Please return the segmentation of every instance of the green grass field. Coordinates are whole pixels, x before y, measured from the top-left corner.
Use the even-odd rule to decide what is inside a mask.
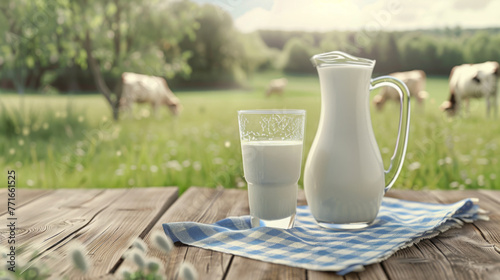
[[[249,81],[247,90],[208,91],[185,91],[176,93],[185,108],[180,116],[174,119],[163,107],[159,118],[155,118],[147,105],[136,107],[133,116],[124,115],[119,123],[110,122],[110,111],[101,95],[64,95],[58,96],[26,95],[22,97],[12,93],[0,93],[0,170],[15,169],[18,175],[18,186],[28,188],[105,188],[163,186],[179,186],[183,192],[188,186],[227,187],[245,187],[239,143],[236,111],[240,109],[273,108],[302,108],[307,110],[305,153],[309,150],[319,122],[320,94],[317,76],[288,76],[289,84],[283,97],[264,98],[264,90],[268,81],[281,75],[276,73],[257,74]],[[500,120],[486,117],[484,100],[471,103],[471,114],[465,117],[449,119],[437,108],[447,98],[447,78],[431,77],[428,81],[427,91],[431,94],[423,109],[413,104],[411,131],[408,152],[403,170],[395,186],[399,189],[458,189],[479,188],[500,189]],[[389,104],[382,113],[372,110],[372,120],[378,143],[387,166],[395,141],[399,109],[396,104]]]

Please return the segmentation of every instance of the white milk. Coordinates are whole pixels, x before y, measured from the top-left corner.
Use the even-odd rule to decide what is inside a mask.
[[[309,153],[304,173],[304,183],[307,201],[313,215],[320,222],[339,224],[352,223],[370,223],[375,219],[384,193],[385,181],[382,159],[372,129],[369,106],[369,87],[372,68],[368,67],[347,65],[335,65],[337,66],[318,67],[322,96],[321,117],[316,137]]]
[[[302,150],[302,141],[256,141],[254,142],[242,142],[242,148],[243,162],[245,178],[248,184],[248,189],[250,209],[250,214],[255,217],[265,220],[274,220],[286,218],[295,214],[298,188],[297,183],[299,179],[301,170]]]

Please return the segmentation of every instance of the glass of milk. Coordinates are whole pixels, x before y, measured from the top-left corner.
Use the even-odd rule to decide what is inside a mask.
[[[289,229],[293,227],[296,212],[298,184],[301,168],[306,110],[244,110],[238,112],[239,127],[243,161],[244,175],[248,185],[249,204],[252,227],[262,226]]]

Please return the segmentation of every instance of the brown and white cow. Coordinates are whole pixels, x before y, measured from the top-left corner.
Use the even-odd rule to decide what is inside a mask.
[[[279,79],[275,79],[271,80],[268,86],[266,93],[266,97],[268,97],[272,94],[283,95],[284,90],[288,82],[289,81],[285,78],[281,78]]]
[[[423,104],[423,101],[428,97],[428,93],[425,91],[426,83],[426,75],[424,71],[420,70],[414,70],[410,71],[402,72],[397,72],[389,74],[389,75],[398,79],[405,83],[409,90],[411,98],[416,98],[418,104]],[[399,102],[400,98],[398,92],[394,89],[390,87],[383,87],[378,94],[374,97],[373,101],[377,109],[381,110],[387,100],[393,100]]]
[[[121,91],[120,108],[126,109],[130,111],[133,103],[150,103],[155,114],[159,106],[167,106],[173,115],[178,115],[182,108],[179,100],[169,88],[165,79],[161,77],[144,75],[128,72],[124,72],[121,77]]]
[[[446,101],[439,107],[443,110],[446,111],[451,115],[458,115],[459,113],[462,101],[466,101],[466,111],[469,112],[469,103],[471,98],[485,98],[487,106],[487,116],[489,116],[491,107],[493,105],[496,115],[498,114],[497,93],[499,73],[499,63],[494,61],[490,61],[478,64],[465,64],[453,67],[450,74],[449,81],[450,96],[448,101]]]

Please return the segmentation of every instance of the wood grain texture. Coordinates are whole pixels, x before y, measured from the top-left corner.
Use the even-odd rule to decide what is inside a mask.
[[[162,224],[170,222],[195,221],[201,221],[220,196],[224,193],[225,189],[216,189],[191,187],[163,214],[153,227],[150,232],[146,233],[144,240],[150,249],[147,253],[147,257],[159,259],[163,263],[165,274],[168,275],[168,279],[175,279],[177,270],[188,254],[198,254],[202,249],[176,244],[169,255],[154,247],[152,239],[154,232],[163,232]],[[223,256],[222,253],[217,253],[206,250],[205,262],[210,262],[214,265],[208,265],[208,267],[203,267],[199,264],[195,264],[198,271],[209,271],[205,279],[217,279],[216,276],[222,277],[226,268],[221,265],[223,263],[229,263],[230,255]],[[132,271],[137,268],[132,262],[127,260],[121,264],[115,274],[118,278],[126,270]],[[230,206],[236,202],[232,201],[227,203]]]
[[[154,224],[159,217],[177,198],[177,188],[166,188],[123,189],[111,189],[103,191],[90,191],[90,195],[86,196],[87,191],[83,192],[72,190],[79,198],[65,196],[67,200],[61,200],[38,215],[31,213],[26,220],[34,223],[30,231],[37,234],[31,236],[24,243],[28,246],[41,248],[38,257],[33,260],[32,264],[42,265],[53,271],[52,278],[61,279],[63,275],[72,279],[94,279],[106,275],[113,268],[127,248],[131,245],[133,241]],[[87,256],[92,264],[92,268],[84,277],[71,269],[72,265],[69,261],[68,252],[76,242],[83,244],[87,251]],[[41,230],[43,221],[48,224]],[[35,219],[42,220],[34,222]]]
[[[44,196],[49,195],[54,192],[53,190],[33,189],[16,188],[15,207],[16,210],[33,201],[39,198]],[[7,188],[2,188],[0,191],[0,205],[7,205],[7,200],[8,196],[7,192]],[[7,207],[2,207],[0,210],[0,217],[7,213]]]
[[[87,279],[121,279],[121,269],[134,269],[128,260],[122,263],[120,257],[130,246],[136,237],[142,237],[149,246],[148,257],[156,257],[163,262],[168,279],[177,279],[177,269],[182,262],[187,261],[195,265],[201,279],[364,279],[500,279],[500,191],[479,190],[461,191],[417,191],[399,190],[389,191],[388,196],[417,201],[449,203],[468,197],[478,197],[481,208],[490,211],[490,221],[477,221],[458,229],[451,229],[433,238],[399,251],[381,264],[370,265],[362,273],[351,273],[343,277],[331,272],[318,272],[272,264],[188,246],[176,245],[169,256],[152,246],[152,232],[162,231],[162,223],[168,222],[191,221],[211,223],[226,217],[248,214],[247,192],[243,190],[198,188],[192,187],[174,202],[178,190],[170,188],[150,188],[126,190],[115,189],[103,190],[38,190],[18,189],[20,207],[17,213],[20,218],[17,239],[27,250],[19,256],[26,258],[36,250],[40,255],[33,261],[44,264],[54,272],[52,279],[60,279],[64,275],[73,279],[84,278],[71,271],[68,262],[68,247],[77,242],[83,243],[88,249],[88,257],[95,263]],[[1,245],[7,233],[5,225],[0,224]],[[299,191],[299,205],[305,204],[304,192]],[[6,190],[0,191],[0,199],[6,199]]]

